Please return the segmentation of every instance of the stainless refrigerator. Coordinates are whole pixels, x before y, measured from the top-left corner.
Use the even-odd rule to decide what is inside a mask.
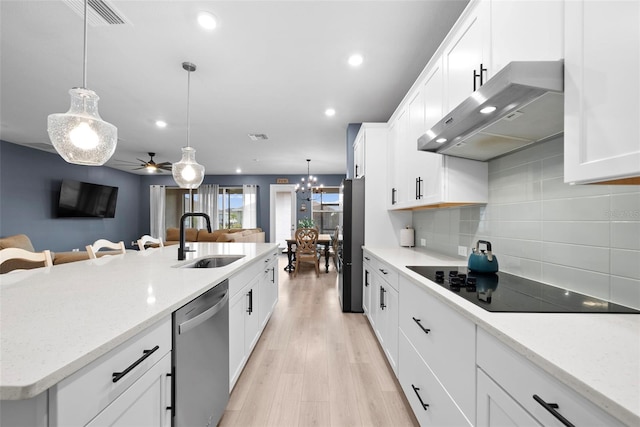
[[[338,291],[342,312],[363,312],[362,301],[362,259],[363,255],[362,246],[364,242],[364,222],[365,180],[361,179],[348,179],[343,181],[342,194],[342,218],[341,227],[343,239],[338,255],[340,268],[339,269]]]

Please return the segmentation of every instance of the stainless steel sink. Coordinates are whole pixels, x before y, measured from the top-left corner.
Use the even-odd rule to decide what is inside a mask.
[[[246,255],[221,255],[219,256],[214,256],[203,258],[191,263],[182,266],[179,268],[217,268],[226,266],[234,262],[239,260]]]

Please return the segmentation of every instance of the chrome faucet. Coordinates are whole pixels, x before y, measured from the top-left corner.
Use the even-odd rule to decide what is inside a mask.
[[[206,213],[185,213],[180,220],[180,242],[178,250],[178,260],[185,260],[185,254],[188,250],[185,249],[185,235],[184,222],[186,218],[193,217],[204,217],[206,221],[208,233],[212,232],[210,218]]]

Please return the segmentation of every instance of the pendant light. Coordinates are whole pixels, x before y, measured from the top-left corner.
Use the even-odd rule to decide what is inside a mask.
[[[323,184],[317,184],[317,177],[310,175],[310,163],[311,159],[306,159],[307,163],[307,177],[301,177],[301,183],[296,184],[295,189],[296,193],[305,200],[311,201],[314,191],[317,191],[323,188]]]
[[[98,102],[99,98],[95,92],[86,88],[87,74],[87,4],[88,0],[84,2],[84,50],[83,73],[83,86],[79,88],[73,88],[69,90],[71,101],[70,109],[65,113],[52,114],[48,116],[48,126],[47,130],[51,141],[55,149],[65,161],[75,164],[97,166],[103,165],[114,153],[117,143],[117,128],[113,125],[102,120],[98,113]]]
[[[190,136],[190,74],[196,70],[196,65],[189,62],[184,62],[181,67],[188,72],[187,99],[187,146],[182,148],[182,157],[180,161],[173,164],[172,168],[172,172],[175,182],[182,188],[194,189],[199,187],[204,178],[205,170],[204,166],[197,163],[195,159],[195,149],[191,147],[189,142]]]

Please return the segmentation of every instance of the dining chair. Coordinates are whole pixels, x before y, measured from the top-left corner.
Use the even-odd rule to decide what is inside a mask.
[[[110,251],[104,252],[100,255],[108,255],[125,254],[126,252],[125,246],[123,240],[115,243],[105,239],[100,239],[95,241],[93,245],[87,245],[86,248],[90,259],[96,259],[99,251],[104,248],[110,249]]]
[[[340,271],[339,261],[340,239],[339,241],[340,232],[340,228],[341,227],[337,226],[334,232],[332,237],[331,246],[329,252],[333,260],[336,271]]]
[[[151,248],[152,246],[151,245],[157,245],[157,247],[164,247],[163,243],[162,238],[154,238],[148,235],[144,235],[139,239],[137,240],[137,244],[140,251],[144,251],[147,247],[145,246],[150,245]]]
[[[301,262],[309,262],[314,264],[317,277],[319,277],[319,256],[317,252],[317,244],[319,233],[317,228],[300,228],[295,231],[296,249],[296,257],[294,275],[296,278]]]
[[[20,248],[6,248],[1,250],[0,251],[0,264],[4,264],[7,261],[11,260],[22,261],[14,264],[13,268],[7,268],[5,272],[17,271],[25,269],[23,263],[26,262],[29,264],[33,263],[33,266],[30,265],[27,269],[31,268],[46,267],[51,267],[53,264],[51,253],[48,249],[41,252],[33,252]]]

